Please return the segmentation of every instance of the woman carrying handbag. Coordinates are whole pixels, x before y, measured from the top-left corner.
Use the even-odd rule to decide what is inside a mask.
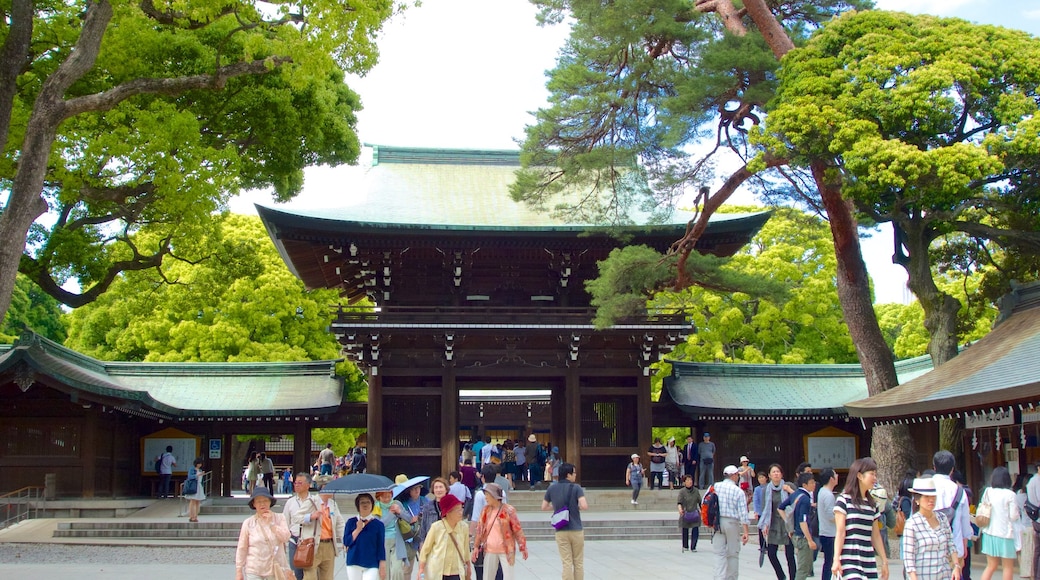
[[[982,580],[990,580],[999,565],[1002,569],[1003,580],[1013,580],[1016,551],[1014,539],[1014,523],[1020,516],[1014,492],[1010,489],[1012,482],[1007,467],[996,467],[991,476],[991,485],[983,494],[976,512],[976,524],[980,529],[982,553],[986,555],[987,564],[982,576]]]

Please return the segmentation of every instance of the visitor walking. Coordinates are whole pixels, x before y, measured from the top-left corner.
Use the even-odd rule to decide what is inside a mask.
[[[741,546],[747,544],[749,523],[746,496],[737,486],[738,470],[735,465],[728,465],[723,470],[723,477],[714,489],[718,499],[720,520],[718,532],[712,539],[716,558],[714,580],[736,580],[739,572],[739,553]]]
[[[793,548],[785,515],[781,510],[789,495],[783,477],[783,470],[779,464],[772,464],[768,469],[769,480],[763,493],[763,504],[758,526],[765,538],[768,558],[773,568],[778,580],[786,580],[784,572],[778,557],[779,548],[783,545],[785,554],[789,576],[793,579],[796,572],[796,565]]]
[[[677,503],[679,514],[679,525],[682,535],[682,553],[689,551],[695,552],[699,538],[699,529],[702,523],[700,509],[702,499],[700,491],[693,484],[693,474],[686,474],[683,478],[683,485],[679,491]]]
[[[908,491],[919,508],[905,523],[902,542],[904,571],[909,580],[957,580],[961,576],[962,564],[957,554],[950,523],[944,514],[935,510],[937,492],[933,478],[915,478]]]
[[[549,486],[543,498],[542,505],[543,512],[552,509],[554,514],[561,514],[566,509],[566,523],[556,527],[555,538],[561,559],[563,580],[584,580],[584,535],[580,511],[588,509],[588,505],[583,489],[576,482],[575,466],[569,463],[563,463],[559,468],[560,480]]]
[[[837,499],[834,509],[836,530],[835,543],[835,560],[832,566],[832,574],[844,580],[874,579],[879,577],[885,580],[889,577],[887,561],[881,541],[880,532],[876,525],[879,514],[873,496],[869,493],[877,479],[877,465],[871,457],[856,459],[850,467],[844,489]]]
[[[354,501],[358,515],[347,520],[344,535],[344,545],[347,550],[346,561],[347,580],[387,580],[387,565],[384,538],[385,534],[382,522],[372,514],[375,503],[373,496],[367,493],[357,494]]]
[[[275,578],[278,573],[290,574],[283,547],[290,535],[285,520],[270,511],[277,501],[266,487],[255,487],[248,504],[256,513],[245,520],[242,524],[236,550],[235,563],[235,580]]]
[[[1002,569],[1003,580],[1012,580],[1016,555],[1014,536],[1014,524],[1020,517],[1014,493],[1011,489],[1012,482],[1008,469],[1002,465],[993,469],[991,477],[991,485],[983,493],[978,506],[983,510],[988,506],[990,512],[989,521],[983,526],[980,522],[981,550],[987,559],[987,564],[982,576],[982,580],[990,580],[999,565]],[[976,517],[979,517],[980,509],[976,509]]]
[[[625,479],[626,486],[631,486],[632,492],[631,505],[638,505],[638,498],[640,491],[644,484],[644,475],[645,471],[640,461],[640,455],[633,453],[631,456],[631,462],[626,466]]]
[[[515,552],[518,546],[524,561],[528,558],[527,542],[515,508],[504,502],[503,488],[496,483],[488,483],[483,487],[486,503],[478,518],[471,560],[475,563],[482,557],[483,580],[493,580],[501,566],[503,580],[514,580]]]

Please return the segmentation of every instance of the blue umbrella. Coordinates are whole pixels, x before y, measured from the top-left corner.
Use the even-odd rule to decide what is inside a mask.
[[[362,473],[358,474],[349,474],[345,476],[334,479],[323,486],[320,491],[324,492],[354,494],[363,493],[372,493],[382,491],[388,491],[394,488],[394,482],[385,476],[375,474]]]
[[[421,491],[421,495],[427,495],[429,492],[429,488],[424,484],[431,478],[428,476],[415,476],[400,484],[394,486],[393,492],[393,496],[395,499],[413,486],[423,484]]]

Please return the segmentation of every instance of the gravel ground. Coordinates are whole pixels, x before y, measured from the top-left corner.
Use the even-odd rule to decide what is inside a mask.
[[[0,564],[66,564],[72,562],[91,564],[177,564],[187,562],[194,564],[211,565],[234,564],[235,548],[123,546],[0,543]]]

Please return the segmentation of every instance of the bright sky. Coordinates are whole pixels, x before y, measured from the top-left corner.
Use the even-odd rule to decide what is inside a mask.
[[[365,108],[358,113],[358,129],[362,142],[380,145],[490,149],[516,149],[526,126],[534,121],[530,113],[546,103],[545,72],[551,68],[568,31],[562,26],[541,28],[536,23],[534,6],[525,0],[423,0],[423,6],[410,10],[387,25],[380,41],[381,61],[366,77],[347,80],[351,87],[360,94]],[[1001,0],[998,9],[994,0],[876,0],[878,8],[965,18],[969,20],[1024,29],[1040,37],[1040,4],[1033,0]],[[892,245],[890,232],[882,231],[863,241],[864,252],[876,289],[877,302],[908,302],[912,296],[905,289],[905,271],[891,264]],[[351,205],[350,185],[359,168],[308,169],[305,190],[289,207],[301,208],[330,207]],[[232,212],[254,213],[253,202],[271,205],[269,193],[251,192],[231,201]]]

